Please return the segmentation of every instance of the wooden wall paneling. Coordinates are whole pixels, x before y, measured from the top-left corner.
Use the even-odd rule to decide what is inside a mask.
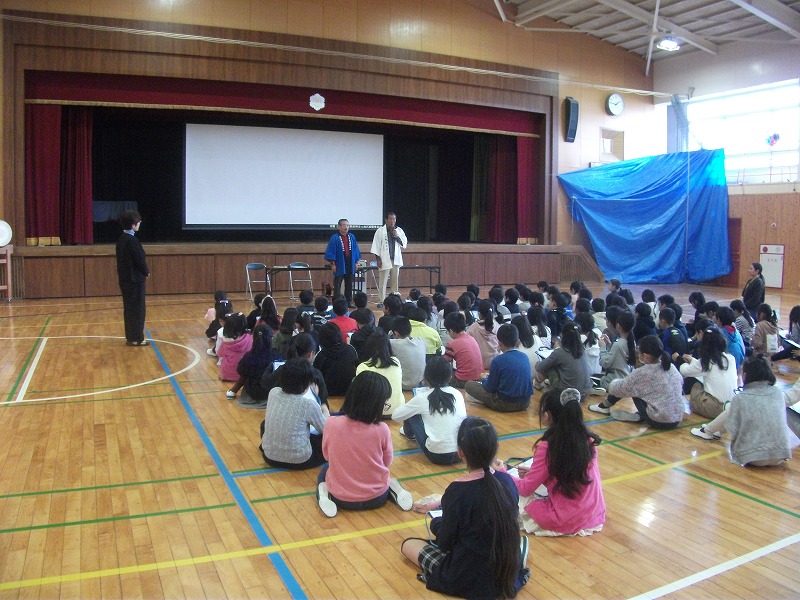
[[[760,260],[760,244],[777,244],[784,245],[784,261],[783,290],[797,290],[800,286],[800,263],[797,259],[800,254],[800,237],[797,233],[797,216],[800,212],[800,193],[743,194],[729,194],[729,217],[741,219],[741,238],[739,274],[739,286],[743,286],[747,279],[747,269],[751,263]]]
[[[560,256],[560,267],[559,269],[561,282],[572,281],[576,280],[585,281],[593,281],[597,279],[595,272],[582,254],[576,253],[562,253]]]
[[[399,278],[400,288],[405,289],[414,287],[419,289],[424,293],[429,293],[430,277],[428,271],[423,269],[402,269]],[[407,253],[403,252],[403,259],[404,266],[439,266],[439,253],[419,253],[419,252]],[[448,285],[447,275],[442,268],[441,278],[441,282]],[[435,273],[432,280],[434,285],[439,282]]]
[[[148,293],[155,294],[207,293],[214,288],[215,283],[214,270],[214,261],[212,256],[194,255],[190,256],[180,255],[176,256],[148,256],[148,262],[151,272],[151,277],[148,283]]]
[[[263,262],[263,257],[250,257],[245,255],[235,254],[216,254],[218,255],[206,257],[213,262],[214,280],[215,290],[223,290],[230,294],[235,293],[244,293],[246,290],[246,276],[245,265],[250,262]]]
[[[95,296],[101,296],[118,295],[120,292],[116,267],[116,258],[113,256],[88,256],[83,259],[84,263],[85,291],[85,295],[90,297]]]
[[[487,282],[485,279],[485,268],[487,255],[483,253],[439,253],[439,263],[442,269],[442,282],[449,286],[464,286],[473,283],[479,286],[484,286]],[[455,299],[451,294],[451,298]]]
[[[24,259],[25,285],[25,293],[27,298],[78,297],[85,297],[84,259],[80,257],[74,257],[54,259],[50,258],[29,258]],[[116,280],[116,273],[113,278]]]
[[[12,284],[14,297],[19,298],[25,298],[25,291],[24,260],[21,256],[14,255],[12,258]]]
[[[249,262],[263,262],[270,267],[287,264],[291,260],[303,260],[314,266],[323,266],[321,254],[314,251],[321,244],[313,243],[255,245],[262,253],[251,252],[253,245],[234,244],[187,244],[183,245],[153,244],[145,247],[153,276],[148,284],[148,294],[198,293],[210,295],[219,288],[231,293],[243,294],[246,288],[245,265]],[[581,247],[556,246],[552,247],[473,244],[421,244],[414,244],[423,251],[403,254],[406,267],[417,265],[441,267],[441,280],[444,285],[461,287],[473,283],[483,287],[497,283],[507,285],[520,282],[531,284],[542,278],[555,283],[575,279],[575,272],[562,274],[562,254],[577,256],[587,270],[579,278],[589,282],[602,280],[587,254]],[[14,285],[16,297],[39,297],[102,296],[118,294],[113,245],[22,248],[14,257],[14,276],[18,283],[24,275],[37,278],[31,282],[34,296],[23,296],[24,288],[21,284]],[[44,272],[60,272],[76,268],[69,261],[75,261],[86,266],[79,270],[82,285],[71,284],[48,287],[40,282]],[[400,280],[402,288],[428,289],[429,280],[428,271],[405,268]],[[330,270],[312,271],[314,293],[319,293],[323,282],[333,283]],[[288,275],[279,273],[273,277],[273,290],[280,294],[288,291]]]
[[[486,285],[500,284],[505,285],[512,285],[518,283],[524,283],[530,286],[541,279],[546,279],[550,281],[558,281],[560,274],[560,255],[556,252],[552,254],[543,253],[531,254],[515,253],[487,255],[486,272]]]
[[[213,257],[214,263],[214,290],[224,290],[229,293],[245,293],[247,277],[245,268],[248,263],[255,262],[264,263],[268,267],[274,265],[274,254],[234,254],[218,253]],[[263,291],[263,284],[259,284],[254,287],[259,291]],[[263,272],[258,274],[257,280],[263,278]]]

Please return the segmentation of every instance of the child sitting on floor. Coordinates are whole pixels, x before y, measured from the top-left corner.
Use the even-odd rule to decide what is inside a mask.
[[[261,313],[261,305],[266,294],[260,293],[255,295],[253,299],[253,303],[256,308],[251,311],[248,315],[246,319],[248,328],[250,331],[254,330],[259,317]]]
[[[389,418],[395,410],[405,403],[402,387],[402,368],[400,362],[392,353],[392,347],[388,337],[382,330],[378,329],[370,336],[365,345],[365,353],[368,359],[356,366],[356,376],[365,371],[372,371],[382,375],[389,381],[391,393],[385,404],[383,411],[383,416]]]
[[[224,381],[237,381],[239,377],[237,366],[243,355],[251,349],[253,341],[252,336],[247,333],[246,318],[241,312],[226,316],[220,344],[217,350],[219,357],[220,379]]]
[[[204,319],[209,323],[205,334],[212,346],[206,351],[209,356],[216,357],[216,351],[218,331],[222,328],[222,320],[225,315],[233,312],[232,303],[227,298],[226,292],[222,290],[217,290],[214,295],[215,302],[214,307],[208,309]]]
[[[455,464],[461,460],[457,452],[456,435],[461,422],[467,415],[463,394],[450,386],[451,369],[444,357],[435,357],[426,365],[424,378],[427,387],[418,391],[410,401],[396,409],[392,415],[392,419],[402,423],[401,434],[410,439],[416,439],[425,456],[434,464],[445,465]]]
[[[393,447],[389,427],[382,421],[384,405],[391,395],[391,388],[387,379],[374,371],[364,371],[354,379],[347,392],[340,414],[328,418],[325,423],[325,434],[322,441],[322,450],[329,463],[322,468],[318,478],[317,497],[320,508],[327,517],[335,517],[338,508],[353,510],[364,510],[382,507],[390,497],[403,511],[411,510],[413,500],[411,494],[401,486],[398,480],[390,477],[389,467],[393,458]]]
[[[518,495],[514,483],[508,474],[493,469],[498,443],[496,431],[488,421],[477,417],[468,417],[462,422],[457,436],[458,450],[466,461],[469,471],[448,486],[441,500],[442,515],[431,520],[430,529],[437,541],[410,537],[402,542],[401,551],[406,558],[423,571],[418,577],[431,590],[454,596],[469,598],[513,598],[530,577],[530,570],[526,568],[528,541],[526,536],[520,536],[517,518]]]
[[[770,356],[778,351],[778,335],[777,318],[776,314],[770,305],[762,303],[757,310],[756,324],[752,341],[753,355],[759,355]]]
[[[483,365],[480,347],[474,338],[466,333],[466,321],[463,313],[456,312],[448,315],[445,320],[445,326],[451,339],[445,348],[444,359],[455,364],[455,369],[450,380],[450,385],[463,389],[468,381],[477,381],[481,379],[483,372]]]
[[[602,438],[586,429],[580,404],[581,393],[572,387],[564,390],[549,390],[542,395],[539,410],[540,423],[548,428],[534,446],[533,462],[530,468],[519,466],[518,471],[522,479],[512,476],[524,505],[521,514],[523,527],[527,532],[542,536],[577,535],[582,536],[601,531],[605,520],[606,510],[597,460],[597,448]],[[546,486],[548,495],[542,498],[533,494],[540,485]]]
[[[776,466],[791,458],[792,452],[787,425],[787,411],[781,390],[775,387],[776,379],[765,357],[755,356],[745,360],[743,365],[744,391],[733,397],[728,408],[711,422],[691,431],[691,435],[707,440],[719,439],[722,429],[726,429],[731,433],[730,459],[739,464],[753,466]]]

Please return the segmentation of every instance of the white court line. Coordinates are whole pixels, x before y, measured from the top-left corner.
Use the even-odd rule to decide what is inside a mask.
[[[32,362],[21,387],[15,399],[15,402],[25,401],[23,399],[35,371],[37,365],[49,338],[44,337]]]
[[[769,554],[794,544],[800,541],[800,533],[798,533],[758,549],[695,574],[632,598],[631,600],[652,600],[680,590],[752,561]]]
[[[167,375],[150,380],[134,384],[102,390],[70,395],[19,400],[14,403],[20,403],[41,402],[107,394],[152,384],[161,381],[171,379],[187,371],[195,366],[199,363],[201,358],[199,353],[191,347],[176,343],[164,340],[157,340],[151,338],[151,342],[156,342],[160,344],[166,344],[185,349],[194,355],[194,359],[188,366]],[[77,338],[82,339],[90,338],[107,339],[125,339],[124,337],[106,336],[50,336],[46,339],[73,339]],[[0,340],[10,340],[15,341],[27,339],[43,339],[37,336],[32,336],[28,337],[0,337]],[[139,348],[134,349],[132,348],[127,351],[134,352],[142,352]]]

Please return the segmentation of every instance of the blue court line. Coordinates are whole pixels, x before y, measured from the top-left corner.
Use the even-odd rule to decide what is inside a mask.
[[[175,378],[170,378],[171,384],[195,429],[214,462],[233,497],[262,546],[273,546],[272,541],[249,503],[236,483],[233,476],[227,467],[210,439],[196,414]],[[277,553],[270,553],[269,557],[282,581],[286,586],[292,598],[307,600],[306,595],[281,555]],[[167,374],[172,374],[156,343],[152,346],[158,360]],[[149,330],[146,336],[151,339]]]

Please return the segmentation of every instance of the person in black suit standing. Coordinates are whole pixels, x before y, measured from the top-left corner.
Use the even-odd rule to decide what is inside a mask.
[[[124,231],[119,238],[116,244],[116,256],[119,285],[122,292],[126,343],[129,346],[146,346],[151,343],[144,338],[144,326],[146,309],[145,302],[145,281],[150,275],[145,256],[145,252],[135,234],[139,229],[141,222],[141,215],[135,211],[125,211],[121,217],[120,221]]]

